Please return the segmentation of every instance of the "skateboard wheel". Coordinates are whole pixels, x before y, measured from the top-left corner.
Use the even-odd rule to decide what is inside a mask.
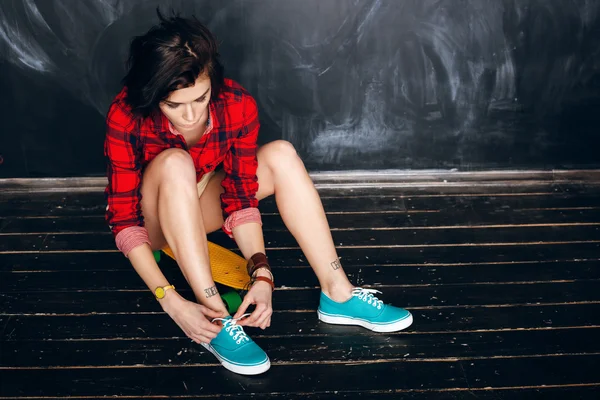
[[[157,263],[160,262],[161,258],[161,254],[160,250],[156,251],[153,251],[154,258]]]
[[[229,313],[232,314],[236,312],[240,306],[242,302],[242,299],[240,295],[237,291],[229,291],[229,292],[223,294],[221,297]]]

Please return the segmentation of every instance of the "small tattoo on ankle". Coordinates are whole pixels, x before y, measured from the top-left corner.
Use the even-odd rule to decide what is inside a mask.
[[[339,269],[340,267],[341,269],[341,264],[339,260],[339,259],[331,263],[332,268],[335,270]]]
[[[204,290],[205,293],[207,298],[209,298],[218,294],[218,292],[216,286],[215,286],[205,289]]]

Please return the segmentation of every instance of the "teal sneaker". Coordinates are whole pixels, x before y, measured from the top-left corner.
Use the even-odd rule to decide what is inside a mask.
[[[216,357],[225,368],[233,372],[244,375],[256,375],[266,372],[270,367],[270,361],[267,355],[244,331],[242,326],[237,325],[237,321],[250,314],[246,314],[236,320],[231,317],[213,319],[213,321],[222,321],[223,327],[217,336],[209,344],[203,343],[201,344]]]
[[[374,293],[382,293],[372,289],[365,289],[358,287],[353,290],[351,298],[345,302],[340,303],[332,300],[322,292],[320,296],[320,304],[318,308],[318,317],[321,321],[332,324],[351,325],[358,325],[376,332],[395,332],[409,327],[413,323],[413,318],[410,312],[404,309],[385,304],[374,295]]]

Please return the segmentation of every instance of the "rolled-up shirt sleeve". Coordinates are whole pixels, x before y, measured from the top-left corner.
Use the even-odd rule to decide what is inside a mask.
[[[221,201],[224,219],[223,229],[229,236],[234,227],[249,222],[261,223],[260,214],[258,208],[258,200],[256,196],[258,189],[258,179],[256,174],[258,165],[257,156],[257,143],[259,128],[260,127],[256,102],[250,95],[244,98],[245,103],[243,108],[244,122],[223,163],[225,174],[222,184],[224,191],[221,196]]]
[[[104,146],[104,154],[107,160],[107,172],[108,184],[105,190],[105,196],[107,203],[105,218],[114,236],[117,247],[126,255],[134,248],[145,243],[150,244],[141,209],[141,189],[142,169],[137,150],[139,137],[133,133],[133,125],[131,116],[116,103],[112,104],[107,116],[107,128]]]

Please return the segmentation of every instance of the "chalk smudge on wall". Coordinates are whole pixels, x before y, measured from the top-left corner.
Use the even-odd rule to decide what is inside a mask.
[[[229,76],[241,82],[258,99],[263,125],[263,136],[272,139],[281,137],[294,143],[309,163],[332,166],[374,166],[414,167],[484,162],[497,154],[477,151],[477,146],[504,145],[507,149],[528,134],[531,157],[542,157],[545,146],[555,145],[563,138],[551,119],[596,96],[593,88],[597,86],[600,48],[596,33],[599,29],[600,2],[581,0],[559,0],[548,2],[529,0],[461,0],[458,6],[456,0],[305,0],[301,1],[239,0],[220,2],[205,0],[77,0],[5,0],[0,9],[0,47],[4,58],[25,71],[55,80],[78,99],[104,115],[112,97],[119,89],[130,38],[147,30],[156,21],[155,8],[174,9],[185,15],[196,14],[222,40],[221,50]]]

